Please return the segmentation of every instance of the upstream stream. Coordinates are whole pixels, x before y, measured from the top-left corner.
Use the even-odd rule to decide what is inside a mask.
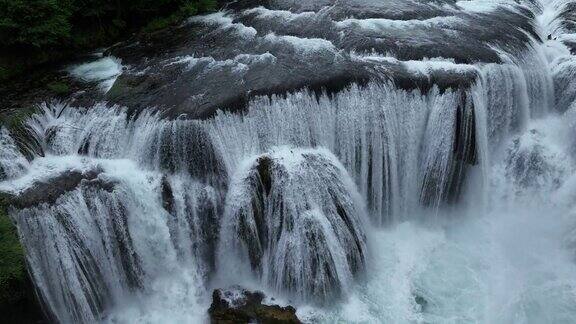
[[[279,1],[234,1],[218,13],[191,18],[180,31],[181,36],[158,55],[146,56],[148,43],[127,45],[70,70],[71,74],[97,84],[104,98],[88,108],[60,102],[44,103],[26,123],[25,136],[0,129],[0,191],[15,197],[10,211],[26,251],[30,274],[47,313],[55,323],[207,323],[212,290],[237,285],[264,292],[271,303],[294,306],[303,323],[576,323],[576,55],[576,1],[566,0],[435,0]]]

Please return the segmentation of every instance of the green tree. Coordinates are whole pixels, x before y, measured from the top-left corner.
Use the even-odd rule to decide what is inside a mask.
[[[70,37],[71,28],[70,19],[73,13],[73,9],[72,0],[0,0],[0,45],[5,46],[25,46],[38,48],[60,44]]]
[[[110,36],[118,36],[124,30],[141,27],[157,20],[174,23],[188,16],[215,9],[216,5],[216,0],[0,0],[0,46],[6,47],[55,48],[64,46],[89,45],[91,37],[105,38],[101,34],[106,32]]]
[[[112,44],[125,36],[137,31],[152,32],[180,22],[190,16],[215,9],[217,0],[0,0],[0,83],[30,70],[37,65],[56,61],[73,55],[78,52]]]

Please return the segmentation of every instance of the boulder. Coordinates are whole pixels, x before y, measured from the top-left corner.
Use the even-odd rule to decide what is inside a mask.
[[[301,323],[296,314],[296,310],[291,306],[282,307],[277,305],[270,305],[262,304],[265,296],[261,291],[252,292],[239,287],[235,287],[230,290],[217,289],[213,291],[212,299],[212,303],[208,311],[211,324],[245,323],[278,324],[292,324]]]

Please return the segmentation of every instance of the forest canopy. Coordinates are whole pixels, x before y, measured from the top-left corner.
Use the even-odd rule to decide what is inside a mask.
[[[15,48],[19,49],[38,50],[63,47],[72,48],[83,48],[105,44],[107,40],[113,39],[129,30],[137,28],[144,28],[148,30],[158,29],[177,22],[189,16],[214,9],[216,5],[216,0],[0,0],[0,48],[7,49]]]

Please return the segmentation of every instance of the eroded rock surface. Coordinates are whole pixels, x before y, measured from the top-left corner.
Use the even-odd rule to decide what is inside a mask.
[[[93,169],[85,172],[73,170],[69,170],[49,179],[36,181],[30,186],[18,194],[12,194],[6,193],[9,198],[8,203],[14,207],[20,209],[36,206],[43,203],[52,204],[62,195],[77,188],[82,181],[88,181],[89,185],[97,186],[107,191],[113,191],[114,183],[107,182],[97,179],[102,170],[98,169]]]

